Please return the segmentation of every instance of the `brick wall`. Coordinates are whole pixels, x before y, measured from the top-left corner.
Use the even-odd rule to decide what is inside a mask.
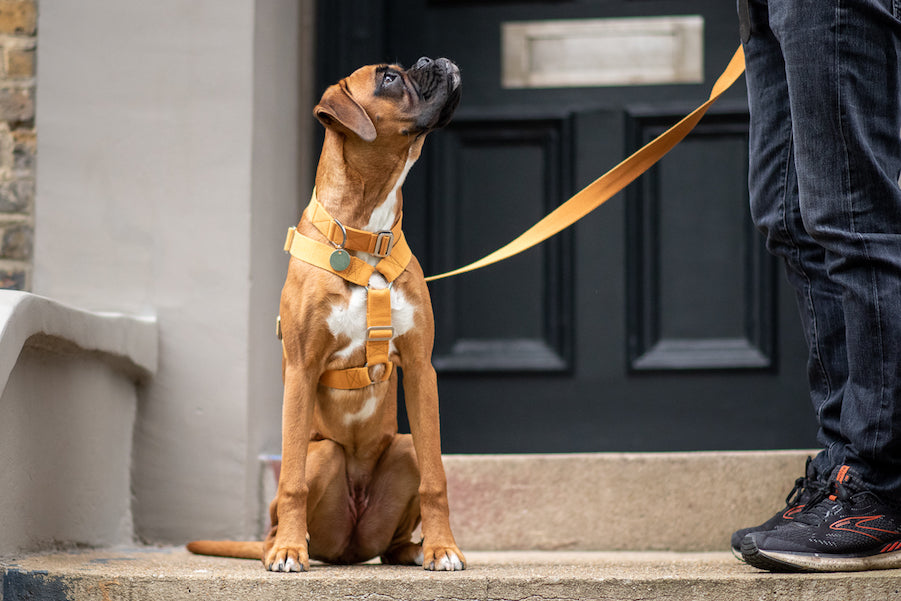
[[[37,27],[37,0],[0,0],[0,288],[26,290],[31,289],[31,278],[33,247],[36,133],[34,124],[35,54]]]

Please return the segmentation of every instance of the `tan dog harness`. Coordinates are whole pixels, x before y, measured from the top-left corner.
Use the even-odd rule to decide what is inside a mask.
[[[361,367],[325,371],[320,378],[320,384],[327,387],[348,390],[358,389],[389,380],[395,365],[389,360],[390,342],[394,334],[391,317],[390,288],[395,279],[403,273],[413,256],[401,229],[402,214],[398,216],[392,230],[374,233],[345,226],[331,216],[317,200],[314,189],[313,196],[303,215],[328,239],[331,245],[322,243],[297,233],[295,226],[289,229],[284,249],[297,259],[335,274],[350,283],[367,289],[367,313],[366,364]],[[368,253],[382,259],[374,266],[349,254],[348,250]],[[369,284],[370,278],[377,270],[390,285],[383,289],[374,289]],[[371,379],[369,368],[381,364],[385,366],[384,372],[378,380]],[[278,333],[281,340],[280,319]]]

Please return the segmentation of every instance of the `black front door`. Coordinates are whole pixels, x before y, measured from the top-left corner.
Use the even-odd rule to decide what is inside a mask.
[[[743,79],[713,107],[697,129],[650,172],[574,227],[518,257],[483,270],[430,284],[438,329],[434,360],[438,372],[445,452],[550,452],[794,448],[816,445],[804,374],[806,355],[792,295],[749,220],[747,205],[747,106]],[[432,135],[404,188],[406,235],[428,274],[464,265],[505,244],[563,201],[702,103],[740,42],[733,2],[721,0],[564,0],[531,1],[398,0],[322,2],[318,10],[319,91],[361,64],[386,61],[410,65],[422,55],[455,59],[463,71],[463,101],[452,125]]]

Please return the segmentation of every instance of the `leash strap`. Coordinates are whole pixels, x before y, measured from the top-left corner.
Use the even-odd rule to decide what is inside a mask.
[[[573,224],[608,200],[641,175],[681,141],[696,125],[711,106],[744,72],[744,54],[741,45],[713,87],[709,99],[678,123],[583,189],[511,242],[483,258],[458,269],[428,277],[425,281],[433,281],[473,271],[509,258],[540,243]]]
[[[304,214],[332,242],[332,247],[297,233],[295,226],[289,229],[283,250],[300,260],[330,272],[353,284],[367,289],[367,312],[366,365],[360,367],[325,371],[320,378],[320,384],[327,387],[348,390],[358,389],[389,380],[395,366],[390,360],[390,342],[394,335],[391,317],[390,288],[376,289],[369,287],[369,278],[377,271],[383,275],[389,284],[403,273],[413,256],[400,227],[400,218],[390,232],[373,233],[344,226],[329,216],[327,212],[316,200],[314,191],[313,199]],[[337,270],[332,261],[333,253],[346,248],[383,257],[375,266],[347,253],[347,268]],[[384,369],[377,379],[372,379],[369,368],[384,364]],[[282,338],[279,318],[276,333]]]

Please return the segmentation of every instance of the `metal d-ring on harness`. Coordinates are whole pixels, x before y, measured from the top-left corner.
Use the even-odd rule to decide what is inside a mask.
[[[350,254],[344,249],[347,241],[347,233],[346,229],[338,219],[334,218],[333,220],[341,230],[343,240],[339,243],[331,242],[336,247],[329,258],[330,265],[333,270],[339,272],[343,271],[349,267],[350,263]]]
[[[325,371],[320,379],[320,384],[327,387],[349,390],[362,388],[390,379],[394,366],[389,357],[391,340],[395,331],[391,321],[390,289],[394,281],[403,273],[413,256],[403,235],[400,215],[391,230],[374,233],[345,226],[327,212],[317,200],[314,189],[313,197],[303,215],[327,238],[330,244],[324,244],[297,233],[295,226],[289,229],[284,249],[294,257],[315,266],[331,272],[351,283],[367,289],[367,313],[366,364],[361,367]],[[348,250],[369,253],[382,259],[374,266],[350,254]],[[388,287],[381,289],[372,288],[368,283],[374,272],[380,273],[388,283]],[[376,381],[371,378],[370,368],[383,364],[385,368]],[[277,331],[281,339],[280,317]]]

